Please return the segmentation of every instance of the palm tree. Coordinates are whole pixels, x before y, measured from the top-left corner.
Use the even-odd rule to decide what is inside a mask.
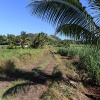
[[[88,4],[87,9],[88,13],[90,13],[93,18],[94,19],[96,24],[100,27],[100,0],[86,0]]]
[[[27,35],[25,31],[22,31],[21,34],[21,46],[24,50],[24,45],[27,40]]]
[[[39,0],[41,1],[35,0],[31,0],[31,4],[30,2],[29,7],[31,7],[31,13],[36,16],[52,24],[56,27],[56,34],[60,33],[71,37],[78,38],[78,39],[81,38],[86,38],[90,36],[94,36],[93,37],[97,34],[97,29],[98,31],[99,29],[95,23],[94,22],[91,16],[87,14],[86,10],[84,9],[78,0]],[[96,32],[94,32],[94,28],[96,31]],[[93,28],[91,27],[95,27]],[[92,38],[91,40],[93,40]]]
[[[40,48],[44,46],[47,41],[47,35],[44,33],[42,32],[38,34],[35,38],[33,42],[34,44],[34,48]]]
[[[10,46],[11,45],[15,45],[15,42],[16,36],[12,34],[7,34],[7,40]]]

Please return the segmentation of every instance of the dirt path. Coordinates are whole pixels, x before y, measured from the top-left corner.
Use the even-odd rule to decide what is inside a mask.
[[[41,71],[47,75],[52,75],[53,72],[55,67],[56,67],[56,60],[53,53],[49,50],[48,52],[49,52],[51,58],[49,63],[45,68],[45,69]]]
[[[33,69],[37,67],[45,61],[47,55],[48,57],[49,54],[47,50],[46,49],[42,58],[41,58],[33,64],[32,65],[22,69],[23,72],[31,72],[32,70]],[[14,79],[4,77],[0,77],[0,89],[2,89],[10,85],[14,80]]]
[[[48,90],[48,86],[44,83],[43,84],[41,83],[36,83],[35,85],[31,85],[30,88],[26,93],[22,92],[16,96],[15,97],[13,100],[40,100],[40,97]],[[44,73],[46,75],[52,75],[52,74],[54,70],[55,65],[56,67],[56,61],[53,54],[52,53],[52,52],[47,49],[46,52],[46,54],[44,58],[36,63],[36,64],[28,69],[26,70],[31,71],[33,71],[31,70],[37,67],[42,63],[45,62],[46,56],[50,55],[48,56],[50,56],[50,60],[46,67],[45,67],[43,71],[42,69],[42,73]],[[38,78],[37,79],[38,81]]]
[[[43,63],[45,62],[47,56],[50,55],[47,49],[45,49],[44,52],[44,54],[42,58],[41,58],[33,64],[32,65],[27,67],[22,70],[24,71],[31,72],[32,70],[33,69],[37,67]]]
[[[25,72],[31,72],[32,70],[33,69],[37,67],[44,62],[45,62],[46,58],[49,54],[48,50],[46,49],[42,58],[39,58],[41,59],[36,62],[34,63],[36,64],[34,64],[29,67],[24,68],[23,71],[23,72],[27,73]],[[0,77],[0,89],[3,90],[4,89],[14,82],[14,79],[4,77]],[[22,76],[23,75],[19,75],[18,77]],[[37,87],[36,85],[35,87]],[[42,87],[43,87],[43,86],[42,85]],[[30,93],[31,93],[31,92],[30,91]],[[25,98],[25,100],[26,100],[26,99]]]
[[[64,79],[63,82],[64,83],[66,84],[66,87],[64,85],[64,89],[66,88],[66,89],[70,94],[71,99],[67,99],[67,96],[66,99],[56,99],[59,100],[96,100],[95,97],[96,96],[98,96],[99,99],[100,94],[99,96],[100,92],[99,94],[100,89],[96,89],[91,87],[87,88],[82,85],[82,81],[80,84],[80,79],[78,74],[77,74],[75,70],[72,70],[72,68],[68,62],[72,63],[76,61],[75,60],[77,61],[77,59],[74,59],[70,60],[70,58],[66,64],[66,59],[68,58],[64,57],[59,56],[61,57],[59,57],[55,55],[54,57],[54,55],[49,49],[48,47],[46,50],[45,48],[45,52],[43,56],[43,57],[34,64],[33,65],[23,69],[23,73],[18,77],[23,77],[27,74],[29,74],[31,75],[31,79],[29,75],[28,78],[30,78],[30,80],[27,80],[32,84],[30,85],[26,85],[24,91],[19,92],[11,99],[14,100],[41,100],[41,96],[45,93],[51,88],[49,87],[48,87],[47,83],[46,83],[48,79],[52,76],[54,70],[56,66],[56,64],[59,64],[61,69],[60,72],[61,70],[62,75],[62,79]],[[42,66],[40,65],[46,62],[46,61],[49,63],[45,64],[44,65],[44,66],[42,70],[40,70],[39,75],[38,75],[34,78],[33,74],[32,73],[34,69],[40,67],[38,66]],[[0,83],[0,87],[2,87],[4,88],[8,86],[6,85],[11,83],[11,82],[9,83],[8,81],[6,82],[2,82]],[[48,56],[50,57],[49,61],[47,61]],[[57,95],[58,97],[64,95],[58,94],[60,95]],[[57,89],[60,91],[59,94],[60,92],[61,94],[61,90]],[[49,75],[50,77],[48,77]],[[57,88],[59,88],[58,86]],[[51,94],[50,96],[52,96]],[[50,98],[49,100],[51,100]],[[55,100],[54,98],[53,100]],[[99,100],[98,98],[97,100]],[[63,88],[63,85],[62,86]],[[93,92],[94,91],[96,92]]]

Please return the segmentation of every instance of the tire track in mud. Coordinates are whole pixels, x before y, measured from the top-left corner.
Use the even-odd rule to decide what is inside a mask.
[[[45,68],[45,69],[41,71],[47,75],[52,75],[53,72],[55,67],[56,67],[56,60],[53,53],[49,50],[48,52],[49,52],[51,58],[49,63]]]
[[[36,68],[44,62],[45,62],[46,58],[49,54],[47,48],[44,53],[42,58],[41,58],[36,62],[32,65],[28,67],[23,69],[22,72],[23,70],[23,74],[18,76],[19,77],[24,75],[24,71],[26,73],[27,72],[31,72],[32,70],[32,69]],[[6,88],[15,81],[14,80],[14,79],[11,78],[1,77],[0,82],[0,89],[2,90]],[[35,87],[36,87],[36,86],[35,85]]]
[[[46,49],[45,52],[43,56],[44,57],[40,59],[36,62],[34,62],[36,63],[31,66],[23,69],[23,73],[24,71],[27,72],[25,71],[29,72],[32,71],[33,68],[35,68],[45,61],[46,57],[45,59],[45,56],[48,55],[48,53]],[[1,77],[0,82],[0,89],[2,89],[6,87],[14,81],[13,79],[5,77]]]
[[[48,86],[44,83],[37,83],[35,84],[30,86],[30,88],[26,93],[26,94],[22,92],[16,96],[15,96],[13,100],[42,100],[40,99],[43,94],[48,90]],[[48,75],[52,75],[53,72],[56,65],[56,60],[53,54],[50,50],[47,49],[46,52],[46,56],[45,56],[43,60],[42,58],[42,60],[37,62],[34,66],[30,68],[30,70],[28,68],[28,71],[31,71],[35,68],[36,68],[43,63],[44,63],[48,55],[50,56],[50,61],[49,62],[41,72],[48,76]],[[41,78],[41,73],[40,76]],[[38,81],[38,76],[37,79]]]
[[[48,55],[49,55],[48,50],[45,50],[44,53],[43,57],[41,58],[36,62],[32,65],[28,67],[23,69],[23,71],[31,72],[32,70],[36,68],[43,63],[44,63]]]

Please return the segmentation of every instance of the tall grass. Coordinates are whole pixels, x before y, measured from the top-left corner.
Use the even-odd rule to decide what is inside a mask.
[[[85,45],[77,46],[76,45],[74,46],[75,45],[71,46],[68,48],[62,48],[58,49],[57,53],[61,55],[62,56],[69,56],[71,58],[75,58],[73,57],[79,56],[79,63],[78,68],[81,70],[85,70],[85,71],[87,74],[87,79],[88,79],[87,81],[91,80],[92,83],[90,84],[99,85],[100,85],[100,50],[95,49],[94,47],[87,45],[86,47]]]
[[[82,50],[79,55],[80,61],[79,59],[80,67],[80,68],[86,70],[86,71],[88,74],[88,78],[90,78],[92,80],[93,84],[100,85],[100,51],[97,51],[93,48],[86,48],[82,49]]]
[[[33,63],[37,61],[41,58],[42,58],[43,54],[44,54],[44,50],[42,49],[37,49],[39,50],[33,49],[10,49],[12,50],[8,49],[2,49],[4,50],[0,50],[0,72],[7,70],[8,72],[8,69],[12,69],[14,66],[15,70],[16,68],[21,69],[25,67],[30,66],[31,64],[35,64]],[[9,62],[10,60],[10,64]]]
[[[62,56],[69,56],[70,58],[74,58],[77,54],[78,56],[78,50],[75,48],[71,47],[69,48],[62,48],[57,51],[57,53],[61,55]]]
[[[41,49],[35,50],[37,49],[4,49],[0,50],[0,60],[6,60],[10,58],[16,57],[19,58],[24,55],[29,54],[38,55],[36,56],[43,54],[43,50]]]

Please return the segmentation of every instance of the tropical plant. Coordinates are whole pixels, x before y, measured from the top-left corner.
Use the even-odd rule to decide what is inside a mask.
[[[14,45],[15,43],[16,36],[12,34],[7,34],[7,40],[9,44],[10,45]]]
[[[87,11],[91,14],[94,19],[96,24],[100,27],[100,0],[86,0],[88,4]],[[92,8],[92,13],[91,11]]]
[[[0,45],[5,44],[7,43],[6,38],[6,36],[4,35],[0,35]]]
[[[99,63],[100,57],[100,51],[96,51],[96,50],[92,48],[93,49],[89,48],[85,48],[84,50],[83,48],[79,55],[79,60],[80,58],[79,62],[80,66],[79,65],[80,68],[85,70],[88,75],[87,79],[89,79],[90,78],[92,82],[91,84],[100,85],[100,69],[99,71],[100,67],[100,61]]]
[[[61,34],[76,38],[76,39],[85,38],[83,39],[88,40],[93,41],[95,37],[99,36],[98,35],[99,27],[94,23],[93,18],[89,15],[87,13],[84,8],[83,8],[78,0],[40,0],[42,1],[35,0],[31,0],[31,4],[30,2],[29,7],[31,7],[32,10],[31,11],[32,14],[35,15],[43,20],[44,20],[52,24],[56,27],[56,35],[57,33],[61,33]]]
[[[27,35],[25,31],[22,31],[21,34],[21,38],[20,43],[21,41],[21,46],[24,50],[24,45],[26,41],[27,43]]]
[[[36,37],[33,42],[34,48],[40,48],[44,46],[44,45],[47,41],[47,35],[45,33],[41,32],[42,33],[39,33]]]

